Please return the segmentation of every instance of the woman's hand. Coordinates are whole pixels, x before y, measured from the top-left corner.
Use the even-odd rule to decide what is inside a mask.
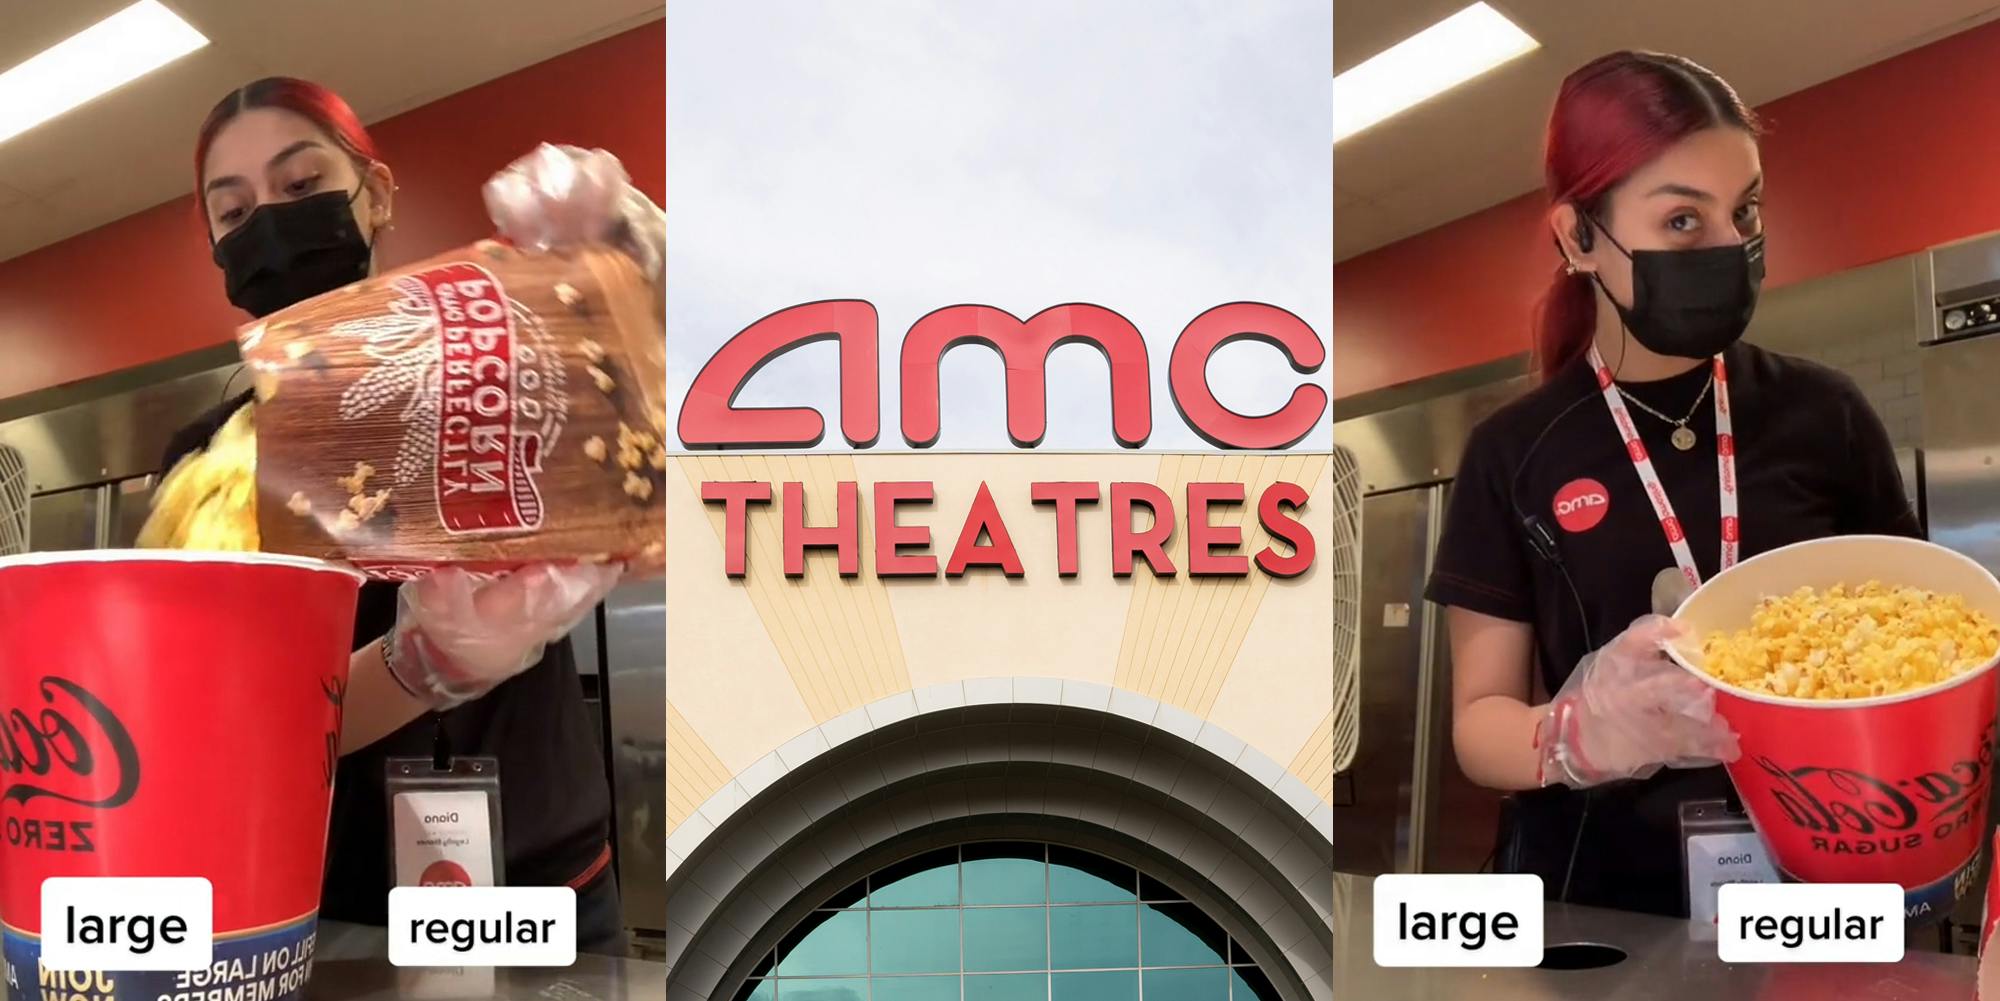
[[[384,651],[388,672],[413,696],[437,711],[477,698],[538,662],[547,644],[565,636],[615,587],[623,568],[613,565],[579,564],[573,565],[535,564],[489,580],[480,580],[457,568],[444,568],[399,588],[397,617]]]
[[[485,202],[499,233],[517,246],[537,251],[589,243],[605,243],[620,249],[633,258],[656,285],[663,280],[665,213],[632,185],[621,163],[608,152],[544,143],[491,178],[484,187]]]
[[[1648,777],[1664,767],[1697,767],[1735,760],[1739,752],[1735,735],[1714,710],[1714,690],[1672,662],[1664,652],[1666,645],[1684,635],[1684,628],[1667,617],[1646,616],[1602,648],[1586,657],[1543,713],[1535,738],[1541,761],[1541,784],[1586,787],[1620,779]]]

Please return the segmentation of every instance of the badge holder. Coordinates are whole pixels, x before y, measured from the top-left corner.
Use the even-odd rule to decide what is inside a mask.
[[[1683,802],[1679,808],[1679,824],[1683,849],[1681,860],[1684,911],[1689,915],[1691,937],[1709,941],[1716,937],[1718,888],[1733,883],[1775,883],[1781,881],[1767,849],[1740,805],[1734,798]]]
[[[390,850],[395,886],[504,886],[505,880],[499,766],[494,757],[453,757],[440,719],[437,726],[432,758],[391,758],[386,761],[385,789],[388,797]]]

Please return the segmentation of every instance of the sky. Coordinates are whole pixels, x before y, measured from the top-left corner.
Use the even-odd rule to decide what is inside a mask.
[[[701,364],[745,325],[786,306],[827,298],[865,298],[879,309],[883,449],[900,449],[897,365],[902,334],[924,313],[959,302],[993,305],[1023,318],[1062,302],[1098,303],[1130,318],[1151,345],[1154,423],[1147,449],[1208,449],[1181,421],[1167,389],[1166,359],[1179,332],[1201,312],[1228,301],[1257,300],[1288,308],[1327,340],[1331,325],[1331,8],[1325,0],[677,0],[668,7],[668,391],[676,412]],[[1006,449],[1002,363],[990,349],[966,344],[947,353],[942,368],[943,428],[936,449]],[[1108,370],[1100,353],[1073,344],[1052,353],[1046,449],[1112,449]],[[737,401],[740,406],[815,406],[828,420],[824,450],[849,447],[839,434],[835,345],[828,341],[796,349],[758,371]],[[1275,411],[1302,380],[1331,389],[1331,359],[1310,377],[1296,374],[1273,346],[1239,341],[1216,352],[1208,371],[1218,400],[1242,414]],[[1300,447],[1331,448],[1330,413]]]

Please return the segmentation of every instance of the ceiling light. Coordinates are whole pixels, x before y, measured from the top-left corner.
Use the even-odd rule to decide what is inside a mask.
[[[1335,77],[1333,116],[1335,143],[1540,47],[1538,42],[1486,3],[1479,1]]]
[[[142,76],[208,44],[207,38],[156,0],[141,0],[0,74],[0,143]]]

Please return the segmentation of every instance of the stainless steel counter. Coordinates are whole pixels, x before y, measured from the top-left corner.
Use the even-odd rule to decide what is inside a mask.
[[[319,925],[312,978],[306,996],[317,1001],[386,1001],[390,999],[429,999],[433,1001],[470,1001],[474,999],[536,999],[540,1001],[651,1001],[665,997],[666,966],[658,963],[584,955],[570,968],[444,969],[397,968],[388,963],[386,935],[384,928],[323,922]]]
[[[1527,969],[1387,969],[1373,964],[1373,892],[1370,878],[1336,873],[1333,916],[1336,935],[1334,997],[1340,1001],[1639,1001],[1695,999],[1710,1001],[1972,1001],[1976,963],[1969,957],[1910,951],[1899,964],[1731,965],[1718,960],[1714,940],[1697,940],[1686,921],[1553,903],[1545,911],[1545,942],[1552,958],[1561,943],[1596,943],[1623,950],[1627,958],[1605,968],[1577,970]]]

